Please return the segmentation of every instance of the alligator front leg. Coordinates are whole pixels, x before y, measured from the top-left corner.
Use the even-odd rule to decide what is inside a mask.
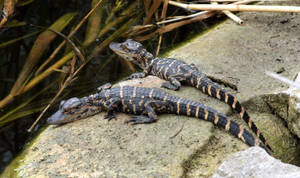
[[[110,120],[114,118],[116,118],[114,113],[118,108],[121,102],[121,98],[111,98],[111,99],[105,102],[106,110],[107,108],[107,113],[104,117],[104,119],[106,119]]]
[[[141,73],[135,73],[131,74],[128,78],[127,76],[128,81],[130,79],[139,78],[143,78],[147,76],[148,75],[144,72],[139,72]]]
[[[138,73],[134,73],[130,75],[127,79],[140,78],[144,78],[148,75],[149,75],[150,72],[152,68],[152,66],[149,66],[143,70],[143,72]]]

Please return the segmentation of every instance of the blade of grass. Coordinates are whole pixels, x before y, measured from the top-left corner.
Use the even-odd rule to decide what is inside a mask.
[[[68,38],[71,38],[78,30],[84,23],[89,17],[96,9],[102,2],[102,0],[99,0],[98,2],[90,11],[80,22],[68,36]],[[36,72],[35,75],[38,75],[46,66],[56,55],[64,45],[65,43],[65,41],[63,41],[54,51],[49,57],[39,68]],[[70,53],[66,54],[69,55],[70,55]],[[70,59],[69,57],[68,59]]]
[[[39,28],[44,28],[46,30],[48,30],[60,36],[68,43],[75,53],[82,61],[83,63],[86,60],[84,56],[82,54],[78,47],[66,36],[62,33],[57,31],[50,28],[46,28],[40,26],[32,25]]]
[[[120,28],[107,38],[99,45],[94,49],[90,56],[88,60],[91,59],[92,59],[92,57],[101,52],[104,48],[108,46],[109,44],[110,43],[118,37],[125,33],[131,26],[139,17],[140,16],[136,16],[134,19],[132,16],[132,18],[120,27]]]
[[[71,58],[74,56],[74,52],[72,51],[66,55],[57,62],[42,73],[30,81],[23,89],[18,92],[18,95],[22,94],[26,92],[35,86],[35,85],[48,76],[54,71],[58,68],[64,64]],[[0,101],[0,108],[2,108],[8,104],[9,103],[13,101],[16,94],[12,93],[10,93],[10,94]],[[76,27],[70,34],[69,36],[73,35],[80,27],[86,20],[96,7],[101,4],[102,0],[99,0],[98,4],[90,11]],[[53,58],[55,55],[54,53]],[[57,52],[59,51],[58,49]]]
[[[123,13],[122,11],[122,15],[115,20],[111,22],[110,23],[105,25],[105,26],[99,33],[97,37],[100,38],[110,30],[111,30],[111,28],[121,23],[127,19],[129,15],[133,13],[135,11],[138,4],[138,1],[136,1],[132,3]]]
[[[40,33],[40,29],[39,31],[36,31],[26,35],[16,38],[15,39],[0,43],[0,48],[3,48],[8,46],[12,44],[21,40],[23,40],[37,34],[38,33]]]
[[[28,56],[21,72],[16,82],[11,90],[10,94],[13,95],[17,95],[19,91],[21,91],[25,83],[24,82],[28,76],[33,70],[33,69],[45,51],[49,46],[49,44],[53,41],[56,36],[56,34],[47,30],[39,35],[32,48]],[[51,25],[50,28],[59,31],[63,30],[69,23],[73,18],[76,15],[73,13],[68,13],[59,18],[56,22]]]
[[[40,91],[31,97],[27,99],[25,99],[27,100],[15,108],[7,112],[6,113],[6,114],[0,117],[0,125],[4,125],[3,124],[2,122],[6,120],[8,118],[12,116],[10,115],[13,115],[18,111],[20,110],[32,102],[32,100],[33,100],[45,92],[45,91],[49,90],[49,88],[53,86],[53,84],[57,82],[58,81],[56,81],[44,88]]]
[[[105,6],[98,7],[100,6],[96,6],[97,4],[99,0],[92,0],[91,5],[91,7],[97,7],[94,12],[88,19],[87,27],[85,33],[85,39],[83,43],[82,42],[82,46],[87,46],[93,42],[97,37],[97,33],[98,35],[100,28],[101,30],[101,24],[103,13],[103,7]]]

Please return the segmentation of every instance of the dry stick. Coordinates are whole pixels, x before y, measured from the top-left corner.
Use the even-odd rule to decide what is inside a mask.
[[[161,15],[161,19],[164,20],[165,20],[166,16],[167,9],[168,5],[168,0],[164,0],[163,9]],[[155,56],[156,58],[158,55],[160,50],[162,39],[162,35],[164,34],[160,34],[159,37],[158,45]]]
[[[84,57],[76,45],[66,36],[62,33],[54,30],[50,28],[45,28],[41,26],[31,24],[31,26],[33,26],[43,29],[48,30],[64,38],[66,42],[70,45],[75,53],[82,61],[83,63],[85,59]]]
[[[155,57],[157,57],[159,53],[161,45],[162,37],[163,34],[160,34],[159,37],[158,44],[156,52]]]
[[[200,1],[203,2],[241,2],[241,0],[207,0],[205,1]],[[252,1],[259,2],[283,2],[288,0],[254,0]]]
[[[220,10],[239,11],[243,11],[262,12],[300,12],[300,7],[296,6],[275,6],[255,5],[238,5],[234,4],[224,5],[217,5],[197,4],[188,4],[180,3],[173,1],[169,1],[169,4],[183,8],[185,8],[193,10]]]
[[[177,19],[173,19],[166,21],[158,22],[158,24],[162,24],[167,23],[173,21],[171,20],[176,21],[182,20],[182,21],[180,22],[170,23],[172,24],[167,25],[164,27],[162,27],[151,33],[143,36],[142,37],[140,36],[134,38],[137,40],[143,41],[150,38],[151,38],[157,34],[157,33],[161,33],[160,34],[168,32],[174,29],[184,25],[205,19],[210,17],[214,15],[219,12],[213,11],[203,11],[198,13],[188,16],[182,17],[181,17]],[[245,1],[240,1],[232,4],[245,4],[250,3],[255,1],[252,0],[243,0]],[[181,19],[186,19],[188,20],[183,20]],[[186,17],[188,18],[185,18]]]
[[[31,132],[34,127],[42,117],[45,113],[56,100],[60,95],[64,89],[65,89],[80,70],[88,63],[87,62],[83,63],[74,73],[71,73],[62,86],[58,92],[55,96],[50,102],[44,109],[37,119],[35,121],[28,130],[28,132]]]
[[[174,138],[182,131],[185,124],[186,120],[185,120],[180,129],[178,129],[180,130],[176,132],[173,136],[169,137],[169,139],[173,139]]]
[[[71,47],[75,53],[83,62],[83,63],[79,68],[79,69],[74,72],[76,57],[74,56],[72,61],[71,64],[71,71],[69,76],[63,84],[59,91],[56,95],[44,109],[39,116],[31,126],[28,130],[28,132],[31,132],[34,127],[44,114],[48,109],[56,100],[60,95],[65,88],[65,87],[69,85],[69,84],[77,73],[81,70],[84,65],[88,62],[82,54],[80,50],[75,45],[68,37],[61,33],[57,31],[53,30],[49,28],[48,30],[62,37]],[[36,27],[42,28],[44,27],[37,26]]]
[[[133,13],[136,8],[137,4],[138,6],[138,1],[134,1],[136,2],[130,4],[129,7],[126,8],[122,13],[122,15],[117,18],[113,21],[105,25],[98,34],[97,37],[98,38],[100,38],[115,26],[122,22],[129,16]]]
[[[155,23],[157,24],[155,25],[160,25],[162,24],[169,23],[182,20],[191,18],[202,15],[208,12],[209,11],[203,11],[190,15],[176,18],[163,21]],[[248,4],[256,1],[254,0],[247,0],[243,1],[239,1],[232,4]]]
[[[240,25],[244,24],[244,21],[242,20],[237,16],[231,12],[227,10],[225,10],[221,11],[231,19]]]
[[[77,31],[88,18],[95,10],[100,4],[101,4],[102,0],[99,0],[99,1],[91,10],[80,22],[74,29],[67,37],[70,38],[74,35]],[[50,56],[38,69],[35,74],[36,76],[42,69],[43,71],[43,69],[56,55],[64,45],[66,42],[67,41],[63,41],[54,51]]]
[[[240,0],[204,0],[200,2],[203,3],[209,3],[214,2],[223,3],[238,2],[243,2]],[[252,0],[255,2],[274,2],[285,1],[287,0]]]
[[[240,25],[242,25],[244,23],[243,20],[242,20],[234,14],[231,12],[227,10],[223,10],[222,12],[228,17],[234,21],[235,22],[239,24]],[[211,4],[216,5],[218,5],[218,2],[211,2]]]

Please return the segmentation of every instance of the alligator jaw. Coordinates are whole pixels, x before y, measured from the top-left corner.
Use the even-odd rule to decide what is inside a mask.
[[[59,110],[47,119],[47,123],[51,125],[58,125],[64,123],[65,123],[65,118],[66,116],[60,111],[62,110]]]

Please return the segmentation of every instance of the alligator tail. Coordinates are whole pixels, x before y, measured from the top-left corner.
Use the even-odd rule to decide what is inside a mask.
[[[223,114],[220,113],[211,108],[195,102],[184,102],[183,100],[183,103],[179,105],[179,109],[180,108],[177,112],[177,114],[181,115],[185,115],[189,116],[194,117],[208,121],[224,129],[243,141],[244,142],[250,146],[259,146],[263,148],[267,151],[267,150],[263,144],[259,142],[259,141],[252,133],[247,130],[241,125],[240,125]]]
[[[233,109],[238,112],[241,118],[246,122],[249,127],[256,135],[262,142],[266,147],[272,151],[271,147],[267,144],[266,140],[252,120],[249,115],[246,111],[245,109],[236,98],[224,89],[223,89],[217,85],[208,78],[204,76],[197,72],[197,73],[193,72],[192,75],[191,81],[190,81],[193,86],[200,90],[204,93],[226,103]]]

